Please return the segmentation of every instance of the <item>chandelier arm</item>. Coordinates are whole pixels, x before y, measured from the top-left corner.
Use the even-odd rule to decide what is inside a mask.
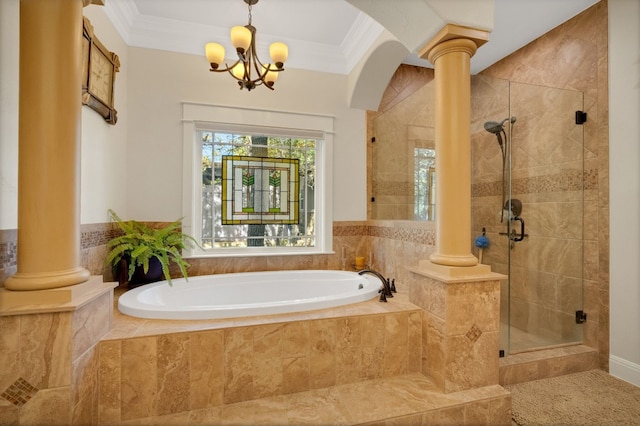
[[[237,60],[234,64],[230,66],[225,63],[226,68],[220,68],[214,69],[210,67],[209,71],[214,72],[230,72],[232,68],[240,62],[240,60]]]

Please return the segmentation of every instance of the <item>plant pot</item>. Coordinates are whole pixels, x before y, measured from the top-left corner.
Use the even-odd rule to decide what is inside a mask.
[[[119,264],[114,269],[114,279],[118,281],[120,285],[126,283],[129,289],[137,287],[146,284],[163,280],[164,278],[161,263],[156,257],[152,257],[149,261],[149,268],[146,274],[142,266],[136,266],[134,273],[129,281],[128,278],[129,258],[122,258]]]

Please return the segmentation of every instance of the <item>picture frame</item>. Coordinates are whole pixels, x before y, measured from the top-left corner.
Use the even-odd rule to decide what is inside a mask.
[[[82,104],[90,107],[103,117],[107,123],[115,125],[117,121],[117,113],[114,103],[114,89],[116,74],[119,70],[120,66],[118,55],[108,50],[100,40],[95,36],[93,27],[87,17],[83,17],[82,59],[83,63],[82,84]]]

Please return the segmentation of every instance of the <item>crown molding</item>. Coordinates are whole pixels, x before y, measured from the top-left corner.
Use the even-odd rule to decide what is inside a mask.
[[[356,65],[366,53],[385,29],[379,23],[363,12],[360,12],[341,44],[340,49],[346,59],[346,73],[351,72]]]
[[[232,56],[234,51],[228,36],[229,28],[204,25],[140,14],[133,1],[106,1],[105,12],[115,28],[128,46],[162,50],[197,55],[204,55],[204,45],[211,40],[224,45],[229,61],[234,60]],[[290,55],[285,67],[348,75],[384,29],[381,25],[361,11],[343,41],[339,46],[304,41],[271,36],[261,33],[259,26],[257,30],[256,45],[258,52],[268,52],[268,45],[274,41],[284,41],[289,47]]]

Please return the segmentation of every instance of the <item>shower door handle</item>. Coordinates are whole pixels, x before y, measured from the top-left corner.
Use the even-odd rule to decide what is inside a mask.
[[[520,217],[516,217],[511,220],[515,221],[519,221],[521,225],[520,236],[516,235],[513,237],[513,241],[516,242],[522,241],[526,235],[525,234],[525,224],[524,220]]]

